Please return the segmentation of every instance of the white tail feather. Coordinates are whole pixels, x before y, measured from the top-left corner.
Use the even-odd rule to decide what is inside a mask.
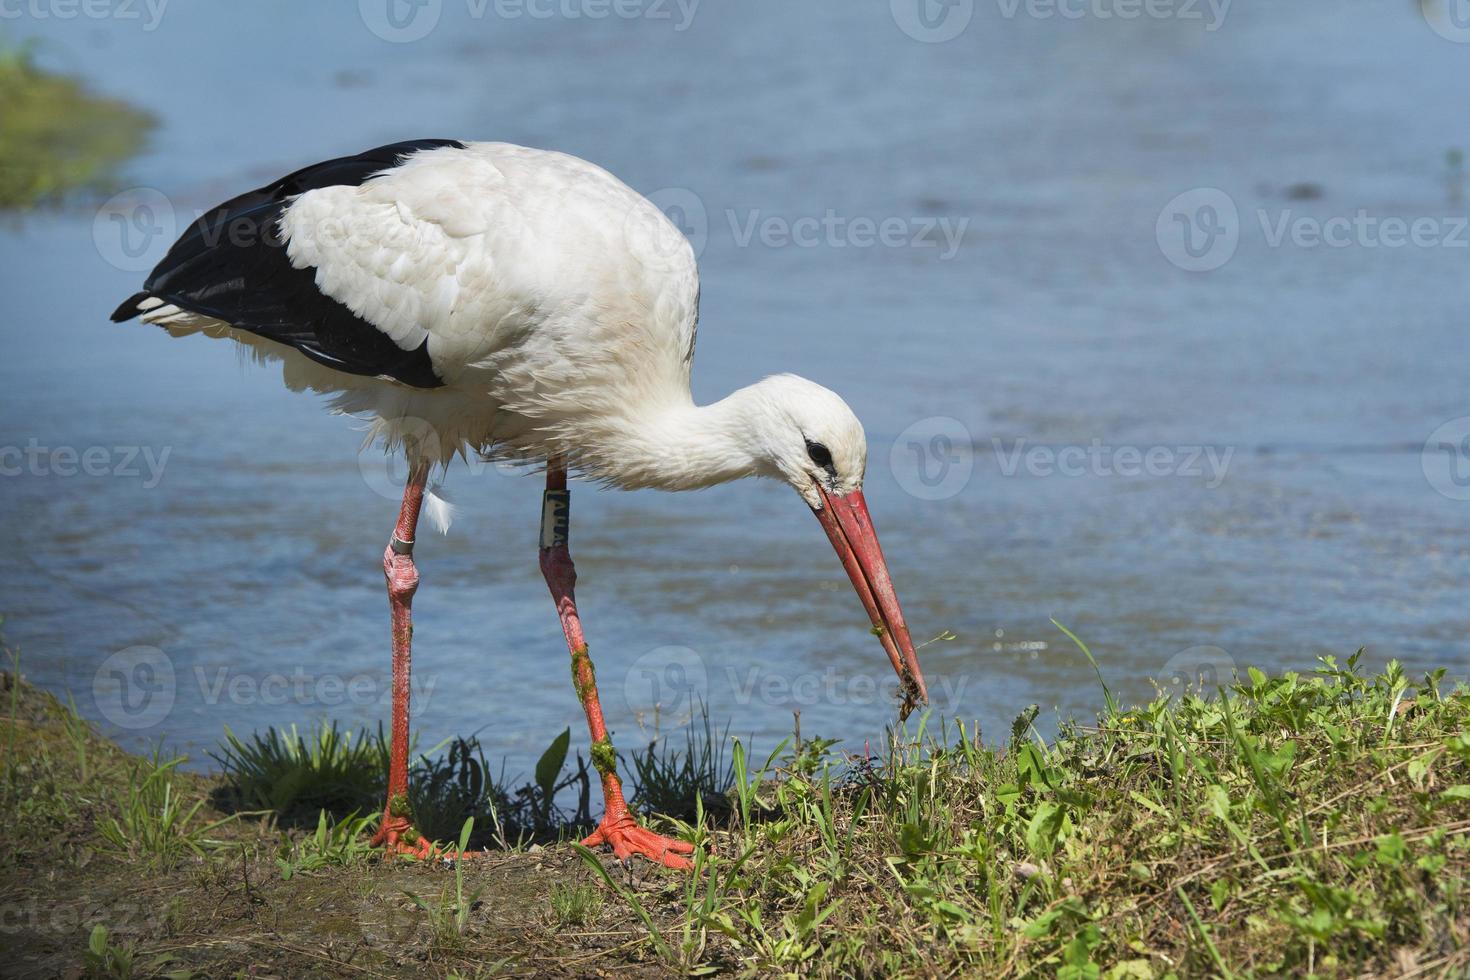
[[[426,515],[432,526],[441,533],[447,535],[453,521],[456,509],[452,502],[442,495],[442,489],[438,484],[429,488],[426,494],[425,509]]]

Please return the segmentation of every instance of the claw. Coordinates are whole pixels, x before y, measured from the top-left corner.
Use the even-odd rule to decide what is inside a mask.
[[[693,854],[694,848],[692,844],[662,836],[639,826],[630,816],[620,819],[606,820],[590,835],[582,841],[583,846],[594,848],[603,844],[611,845],[616,859],[626,862],[637,855],[668,868],[679,870],[692,870],[693,866],[683,855]]]
[[[430,841],[417,831],[407,817],[395,817],[385,814],[383,821],[370,843],[374,847],[384,847],[389,854],[403,855],[421,860],[428,860],[434,856],[434,848]]]

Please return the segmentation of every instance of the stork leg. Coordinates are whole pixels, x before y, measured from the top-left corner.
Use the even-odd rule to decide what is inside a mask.
[[[553,596],[570,653],[573,683],[586,714],[591,740],[592,760],[600,775],[606,809],[597,830],[581,843],[588,847],[610,844],[617,858],[624,861],[636,854],[671,868],[686,869],[693,867],[684,856],[694,850],[689,843],[663,837],[639,826],[629,811],[616,770],[616,755],[607,731],[596,688],[594,671],[574,600],[575,570],[569,551],[569,496],[565,466],[555,459],[548,465],[547,484],[543,505],[540,556],[541,569]]]
[[[393,655],[392,659],[393,689],[390,760],[387,802],[381,824],[372,842],[374,846],[385,846],[392,852],[426,858],[432,855],[432,846],[412,824],[408,793],[409,713],[412,633],[411,602],[420,581],[412,553],[429,468],[426,463],[412,463],[397,523],[385,553],[383,563],[391,611]]]

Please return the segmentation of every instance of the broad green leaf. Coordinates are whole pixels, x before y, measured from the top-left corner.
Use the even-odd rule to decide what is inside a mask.
[[[554,739],[536,763],[535,776],[538,786],[542,791],[544,797],[550,797],[567,756],[570,742],[570,727]]]
[[[1028,848],[1032,854],[1042,857],[1047,857],[1053,852],[1061,835],[1067,815],[1065,808],[1055,803],[1047,801],[1039,804],[1027,827],[1025,837]]]

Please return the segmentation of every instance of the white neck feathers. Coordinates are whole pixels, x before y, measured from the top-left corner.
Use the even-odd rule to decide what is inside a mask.
[[[762,403],[754,385],[707,406],[697,406],[690,400],[675,400],[647,408],[636,416],[607,420],[599,437],[583,444],[580,455],[591,475],[627,489],[652,488],[674,491],[698,489],[764,473],[757,439]]]

